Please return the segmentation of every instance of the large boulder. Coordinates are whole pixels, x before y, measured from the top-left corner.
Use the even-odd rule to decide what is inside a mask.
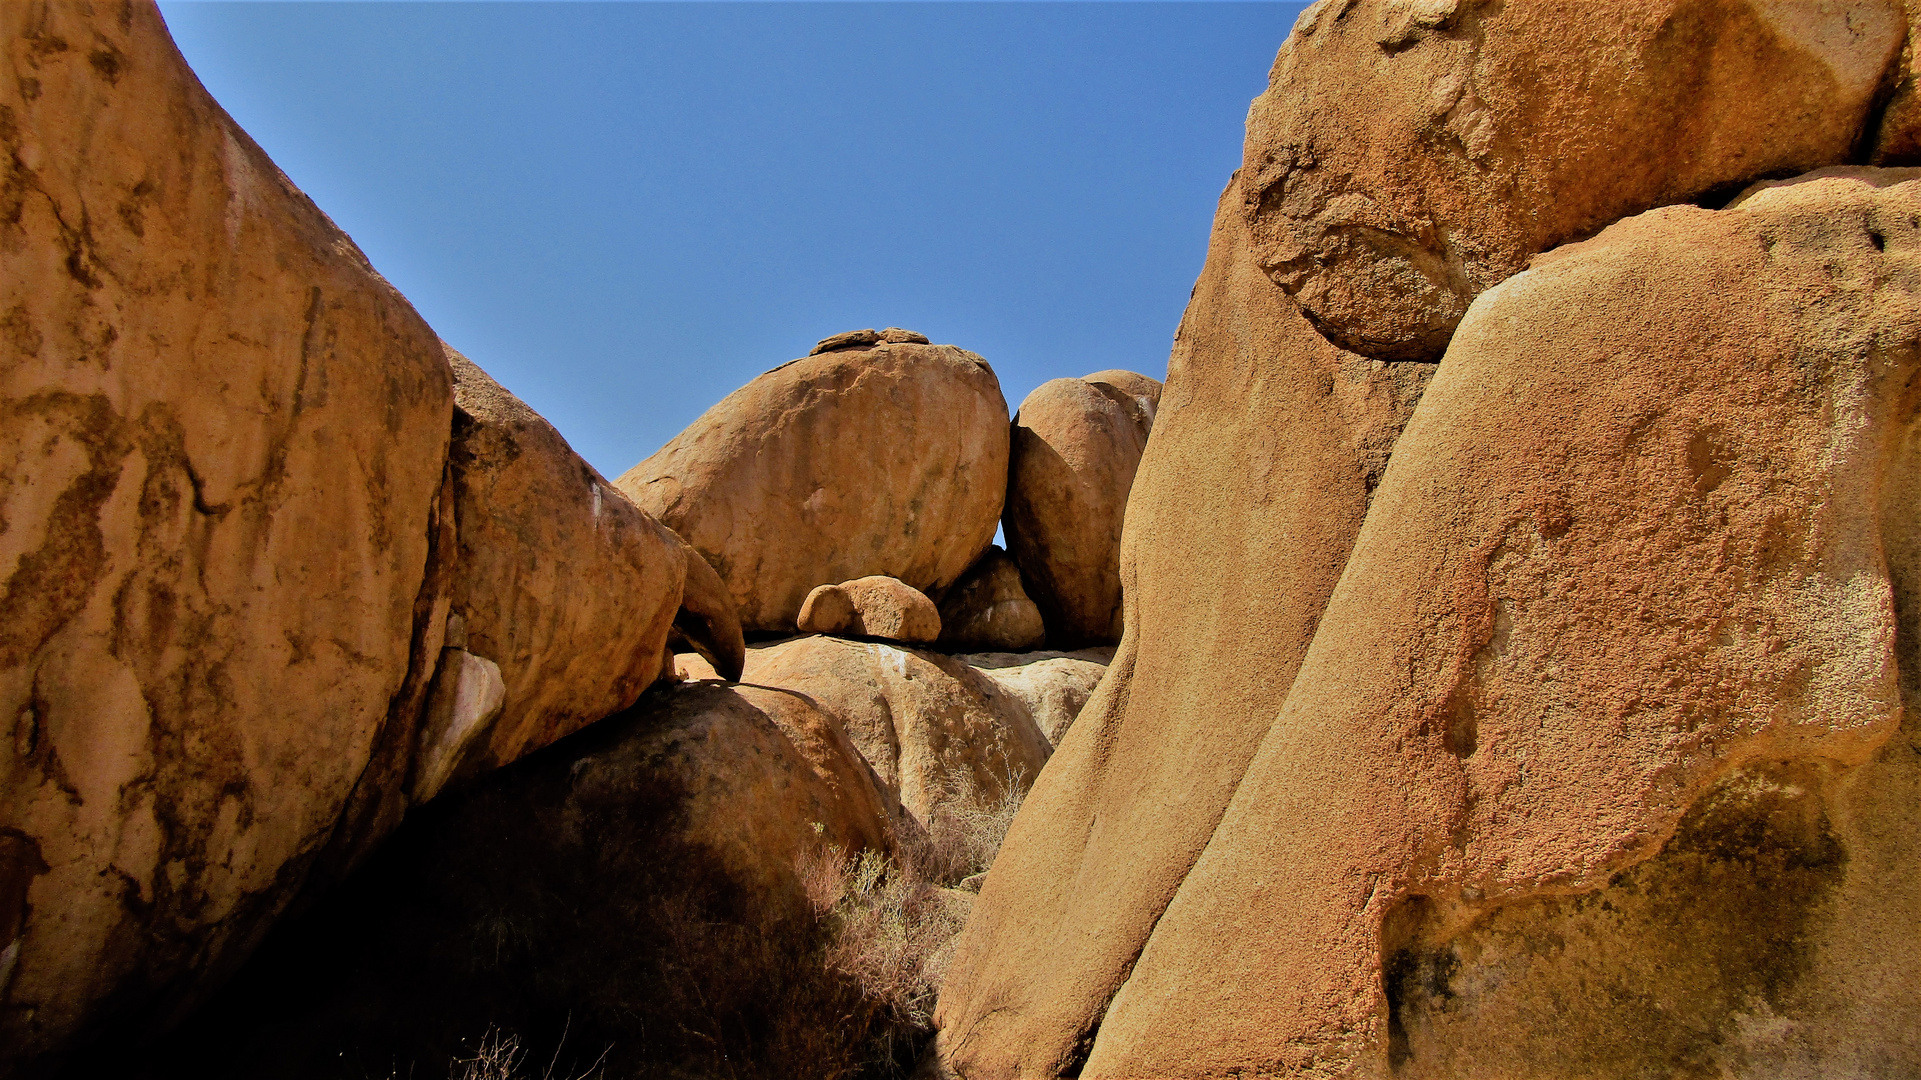
[[[679,540],[607,489],[547,425],[468,365],[456,382],[434,333],[210,99],[179,56],[152,4],[0,6],[0,130],[8,174],[0,223],[0,410],[0,561],[6,617],[0,637],[0,714],[10,718],[12,752],[0,770],[0,1074],[48,1073],[67,1049],[123,1046],[178,1017],[240,963],[297,895],[334,883],[418,804],[453,779],[509,760],[631,699],[659,667],[671,621],[736,671],[741,646],[726,594]]]
[[[940,647],[952,651],[979,649],[1020,653],[1037,648],[1045,641],[1045,626],[1038,606],[1029,598],[1023,586],[1018,565],[999,546],[990,546],[939,601]]]
[[[428,731],[416,767],[450,776],[485,772],[631,705],[660,673],[669,627],[684,606],[708,615],[680,626],[728,678],[739,678],[745,648],[731,602],[711,573],[686,572],[701,556],[616,490],[571,449],[555,428],[460,353],[448,348],[456,402],[450,463],[458,546],[446,594],[461,640],[448,646],[496,666],[503,690],[495,721]]]
[[[1126,631],[1114,661],[1026,800],[963,935],[938,1004],[942,1055],[969,1077],[1059,1075],[1073,1071],[1161,913],[1201,851],[1281,703],[1343,566],[1388,456],[1432,369],[1429,365],[1384,363],[1340,352],[1318,335],[1251,257],[1237,180],[1223,193],[1205,266],[1175,341],[1166,388],[1129,502],[1120,562]]]
[[[433,331],[199,87],[151,3],[0,5],[0,131],[6,179],[0,212],[0,518],[0,605],[0,711],[10,727],[0,797],[0,1074],[33,1076],[82,1031],[150,1019],[251,948],[333,836],[377,747],[412,740],[414,710],[440,651],[417,611],[433,540],[453,403],[448,371]]]
[[[1760,189],[1720,212],[1679,206],[1643,214],[1543,260],[1475,302],[1401,441],[1297,679],[1204,852],[1159,921],[1096,1034],[1083,1075],[1625,1076],[1708,1070],[1731,1076],[1914,1074],[1921,1066],[1911,1018],[1921,1002],[1921,867],[1915,863],[1917,742],[1901,718],[1920,683],[1921,539],[1913,504],[1921,461],[1921,172],[1857,172]]]
[[[515,1039],[536,1071],[555,1061],[553,1076],[591,1075],[597,1057],[608,1076],[669,1076],[846,1074],[866,1053],[868,1011],[859,988],[824,965],[804,869],[830,847],[849,854],[892,851],[898,810],[830,715],[793,692],[700,682],[652,691],[637,706],[424,807],[344,887],[299,921],[288,923],[226,992],[159,1049],[109,1060],[97,1075],[353,1080],[372,1075],[457,1075],[487,1037]]]
[[[813,587],[871,575],[888,575],[931,594],[957,579],[992,540],[1007,482],[1007,409],[994,373],[982,358],[952,346],[920,344],[898,331],[875,333],[775,368],[724,399],[656,453],[621,476],[615,484],[694,546],[728,584],[747,632],[791,633],[801,605]]]
[[[1066,648],[1118,643],[1122,631],[1119,562],[1121,533],[1129,493],[1159,405],[1160,383],[1132,372],[1105,372],[1079,379],[1056,379],[1041,385],[1024,400],[1012,423],[1010,472],[1003,525],[1009,551],[1031,589],[1053,647]]]
[[[937,607],[923,594],[895,578],[877,575],[814,588],[808,595],[795,622],[802,633],[871,638],[913,644],[927,644],[939,639],[942,624]]]
[[[1594,18],[1552,0],[1323,0],[1301,15],[1249,117],[1242,195],[1259,262],[1333,342],[1381,359],[1437,359],[1474,296],[1525,267],[1531,256],[1655,206],[1728,197],[1749,181],[1853,161],[1858,148],[1876,141],[1912,144],[1913,123],[1899,119],[1880,137],[1877,100],[1901,54],[1906,23],[1900,0],[1781,3],[1774,0],[1623,0]]]

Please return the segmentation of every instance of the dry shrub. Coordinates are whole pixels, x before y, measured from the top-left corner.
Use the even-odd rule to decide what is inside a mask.
[[[490,1028],[482,1037],[471,1056],[455,1058],[450,1069],[450,1080],[531,1080],[523,1070],[527,1054],[518,1037],[509,1033]],[[603,1052],[601,1059],[588,1069],[566,1080],[587,1080],[592,1077],[598,1080],[603,1077],[602,1065],[607,1055]],[[558,1080],[555,1073],[560,1053],[557,1047],[554,1057],[540,1075],[539,1080]]]
[[[860,1024],[869,1030],[872,1050],[863,1071],[885,1075],[901,1075],[931,1035],[933,1006],[971,899],[946,887],[989,869],[1025,794],[1022,773],[1010,770],[999,797],[981,797],[971,783],[951,776],[947,790],[966,793],[943,802],[931,816],[925,834],[902,837],[897,859],[869,849],[852,856],[833,844],[803,855],[797,863],[801,884],[824,933],[823,960],[827,970],[858,985],[862,998]]]
[[[990,868],[1022,803],[1027,790],[1024,771],[1010,766],[1000,779],[1001,794],[997,797],[983,795],[968,775],[950,772],[945,789],[963,794],[941,801],[929,815],[926,837],[919,842],[904,844],[906,860],[914,863],[920,877],[939,884],[953,885],[972,875],[983,873]]]

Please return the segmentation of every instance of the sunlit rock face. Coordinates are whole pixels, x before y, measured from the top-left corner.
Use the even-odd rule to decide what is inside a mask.
[[[748,634],[791,634],[808,593],[819,586],[882,574],[933,595],[951,585],[990,544],[1007,484],[1007,407],[992,369],[980,356],[952,346],[927,344],[920,335],[892,329],[836,335],[813,354],[769,371],[723,399],[658,451],[615,481],[635,502],[688,540],[726,581]]]
[[[1676,1061],[1753,1077],[1921,1064],[1921,1049],[1896,1018],[1914,1008],[1916,744],[1902,704],[1915,693],[1916,529],[1912,493],[1921,473],[1921,177],[1907,170],[1837,169],[1760,187],[1721,210],[1679,206],[1634,216],[1485,293],[1468,313],[1400,438],[1286,691],[1249,720],[1258,733],[1218,816],[1190,825],[1192,800],[1121,805],[1158,813],[1105,851],[1071,814],[1104,793],[1102,780],[1155,759],[1135,750],[1129,728],[1150,727],[1165,736],[1182,713],[1163,704],[1141,668],[1158,651],[1193,647],[1154,635],[1155,622],[1208,605],[1134,605],[1148,593],[1139,546],[1131,547],[1130,636],[1016,824],[958,950],[941,1006],[940,1058],[964,1075],[1224,1076],[1301,1071],[1365,1076],[1604,1076],[1670,1068]],[[1157,865],[1141,840],[1193,830],[1192,861],[1161,853],[1165,902],[1135,888],[1150,919],[1112,900],[1075,913],[1065,899],[1123,871],[1137,882]],[[1058,962],[1039,968],[1016,959],[1052,947]]]
[[[1632,0],[1595,10],[1542,0],[1323,0],[1301,15],[1249,117],[1242,193],[1256,260],[1335,344],[1380,359],[1438,359],[1472,300],[1550,247],[1593,235],[1616,220],[1654,207],[1696,200],[1722,201],[1753,180],[1854,161],[1866,142],[1911,139],[1901,121],[1881,132],[1881,89],[1901,62],[1907,20],[1898,0],[1794,3],[1777,0]]]
[[[731,602],[697,554],[600,480],[551,427],[462,358],[450,359],[425,323],[201,89],[150,3],[0,6],[0,140],[7,147],[0,235],[0,594],[0,713],[8,731],[0,767],[0,1073],[45,1074],[68,1052],[126,1045],[175,1021],[244,960],[297,894],[336,882],[421,802],[632,702],[662,671],[670,625],[736,675],[743,645]]]

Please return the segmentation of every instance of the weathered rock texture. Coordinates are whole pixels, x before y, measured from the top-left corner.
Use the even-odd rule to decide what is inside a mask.
[[[447,349],[456,391],[451,464],[458,545],[448,596],[451,612],[462,619],[465,651],[497,665],[505,687],[497,723],[473,739],[460,767],[471,773],[486,772],[594,721],[629,707],[660,672],[664,643],[682,600],[684,582],[714,581],[712,574],[687,574],[687,564],[701,558],[677,536],[636,507],[570,448],[558,430],[460,354]],[[728,678],[739,677],[744,646],[726,596],[695,597],[692,604],[713,612],[719,626],[685,626]],[[427,741],[422,757],[429,760],[441,746]]]
[[[1437,359],[1474,296],[1524,267],[1530,256],[1649,208],[1730,194],[1752,180],[1857,160],[1878,139],[1886,157],[1913,153],[1912,89],[1905,89],[1885,126],[1875,112],[1878,92],[1898,77],[1906,21],[1899,0],[1792,3],[1775,0],[1633,0],[1609,5],[1605,16],[1556,0],[1323,0],[1304,13],[1273,67],[1269,88],[1250,113],[1243,182],[1244,210],[1252,223],[1255,257],[1335,343],[1383,359]]]
[[[1921,1069],[1911,1025],[1921,869],[1897,861],[1913,850],[1913,739],[1900,736],[1901,669],[1921,666],[1913,647],[1917,385],[1921,373],[1921,173],[1818,177],[1752,194],[1727,211],[1667,207],[1620,223],[1483,295],[1468,315],[1402,440],[1294,685],[1213,835],[1105,1015],[1083,1076],[1219,1076],[1254,1072],[1570,1076],[1668,1074],[1687,1061],[1757,1077],[1841,1074],[1869,1059],[1890,1076]]]
[[[1223,194],[1206,265],[1176,339],[1155,431],[1131,494],[1120,560],[1127,631],[1112,666],[1026,799],[961,941],[938,1006],[942,1054],[970,1077],[1058,1075],[1082,1060],[1101,1016],[1211,832],[1290,684],[1361,524],[1371,492],[1432,368],[1372,361],[1331,348],[1251,258],[1237,180]]]
[[[1119,642],[1122,630],[1119,556],[1122,527],[1130,490],[1159,405],[1160,383],[1132,372],[1104,372],[1081,379],[1058,379],[1042,384],[1025,399],[1012,423],[1010,472],[1003,524],[1010,554],[1018,564],[1046,624],[1049,643],[1058,649]]]
[[[445,1075],[490,1029],[513,1034],[540,1068],[557,1059],[555,1075],[586,1075],[604,1049],[607,1076],[842,1075],[857,1062],[867,1018],[858,988],[825,968],[797,867],[798,858],[832,843],[847,851],[892,850],[894,815],[879,784],[832,717],[793,692],[709,683],[650,693],[638,705],[418,811],[341,891],[277,935],[228,990],[166,1045],[137,1059],[139,1075],[349,1080],[393,1072]]]
[[[937,608],[924,594],[897,579],[884,576],[870,576],[836,584],[819,586],[809,593],[797,618],[797,628],[803,633],[872,638],[920,645],[935,641],[941,634],[941,620]]]
[[[434,666],[414,631],[449,434],[450,380],[433,331],[199,87],[150,4],[16,4],[0,5],[0,140],[5,146],[0,214],[0,579],[0,712],[9,728],[0,805],[0,1072],[20,1075],[87,1026],[145,1017],[148,1006],[244,953],[287,901],[332,833],[383,733],[407,722],[391,713]]]
[[[736,671],[741,639],[718,581],[683,591],[690,551],[609,489],[598,514],[591,493],[605,488],[551,428],[464,363],[458,397],[442,347],[413,310],[207,96],[177,53],[151,3],[0,5],[0,139],[6,146],[0,228],[0,636],[0,711],[10,730],[0,778],[0,1074],[45,1074],[66,1050],[124,1046],[174,1019],[235,967],[299,891],[328,885],[455,775],[502,763],[624,703],[653,678],[677,606],[685,629]]]
[[[789,633],[806,595],[817,586],[872,575],[889,575],[929,594],[950,585],[990,543],[1007,484],[1006,404],[990,366],[978,356],[951,346],[861,341],[782,365],[730,395],[655,454],[620,477],[615,484],[693,545],[728,584],[747,632]]]
[[[860,348],[882,343],[896,343],[929,344],[929,339],[922,334],[897,327],[890,327],[883,330],[865,329],[839,333],[819,341],[809,355],[813,355],[845,349]]]
[[[1887,79],[1889,86],[1887,102],[1872,133],[1869,162],[1878,166],[1921,166],[1921,52],[1917,51],[1917,38],[1921,38],[1921,0],[1903,0],[1907,21],[1907,34],[1897,63]]]
[[[1021,652],[1038,648],[1045,640],[1045,627],[1039,609],[1025,592],[1017,565],[999,546],[991,546],[943,596],[938,607],[941,620],[940,647],[950,650],[985,650]]]

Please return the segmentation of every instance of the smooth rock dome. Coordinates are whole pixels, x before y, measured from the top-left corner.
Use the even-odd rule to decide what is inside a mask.
[[[694,546],[726,582],[747,632],[791,633],[806,595],[817,586],[874,575],[892,576],[923,592],[934,593],[956,580],[991,542],[1005,493],[1008,455],[1007,407],[994,372],[983,358],[954,346],[921,344],[893,330],[859,332],[823,342],[823,351],[776,368],[729,395],[668,444],[615,481],[617,486]]]

